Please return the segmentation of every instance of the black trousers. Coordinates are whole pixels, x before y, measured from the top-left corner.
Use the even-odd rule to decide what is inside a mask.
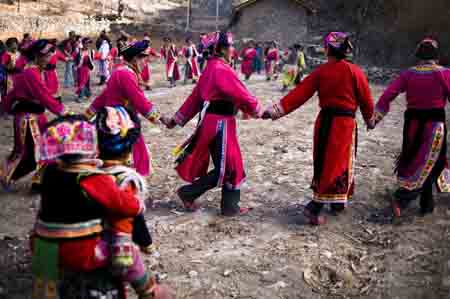
[[[183,186],[178,190],[178,194],[183,201],[187,201],[192,203],[206,192],[218,186],[220,175],[220,160],[221,162],[223,157],[222,146],[222,134],[219,133],[214,142],[208,147],[213,161],[214,167],[207,175],[195,180],[192,184]],[[221,210],[222,215],[231,216],[238,214],[240,210],[239,204],[240,200],[240,190],[232,190],[225,185],[222,187]]]

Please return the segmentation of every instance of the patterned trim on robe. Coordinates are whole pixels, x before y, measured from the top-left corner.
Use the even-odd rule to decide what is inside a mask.
[[[449,169],[446,167],[438,178],[437,181],[437,187],[439,192],[444,193],[450,193],[450,169]]]
[[[56,239],[70,239],[90,236],[99,233],[103,231],[102,222],[99,218],[98,220],[93,220],[81,223],[72,224],[68,224],[50,223],[38,220],[35,225],[35,230],[36,234],[40,236],[45,238]]]
[[[350,155],[348,167],[347,188],[347,194],[321,194],[314,192],[313,196],[313,200],[317,202],[329,204],[332,203],[346,203],[351,200],[353,196],[354,174],[355,167],[354,163],[356,159],[356,140],[357,128],[355,125],[352,135],[352,144],[349,155]]]
[[[27,129],[29,126],[34,143],[34,150],[35,160],[37,164],[40,156],[40,151],[39,142],[41,134],[40,133],[38,116],[34,114],[27,114],[22,116],[15,116],[17,117],[21,117],[20,121],[20,125],[19,132],[20,136],[15,136],[15,138],[20,138],[20,141],[23,146],[23,153],[18,153],[14,152],[14,156],[12,160],[8,159],[3,167],[1,175],[6,183],[9,183],[15,171],[19,165],[22,160],[26,150],[26,139]]]
[[[433,129],[433,138],[430,144],[428,145],[430,149],[428,155],[426,159],[422,164],[423,166],[417,170],[415,175],[411,177],[398,177],[398,181],[399,187],[411,191],[416,190],[421,188],[431,173],[435,165],[439,158],[443,144],[444,139],[445,125],[442,123],[437,123]],[[442,186],[445,190],[445,185],[443,180],[441,180]]]
[[[227,148],[227,122],[224,120],[218,122],[217,127],[216,134],[222,133],[221,149],[220,158],[220,169],[219,178],[217,186],[220,187],[222,186],[224,181],[225,175],[226,166]]]

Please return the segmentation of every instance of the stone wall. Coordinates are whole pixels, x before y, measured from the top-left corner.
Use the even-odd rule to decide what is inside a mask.
[[[238,39],[247,38],[252,38],[261,41],[277,40],[284,47],[288,46],[295,42],[300,42],[305,39],[308,31],[308,20],[307,11],[293,1],[287,0],[261,0],[254,4],[242,9],[236,17],[232,30]]]
[[[59,38],[65,36],[69,31],[73,30],[79,34],[86,35],[98,34],[101,30],[109,30],[110,26],[110,22],[106,20],[97,20],[85,17],[83,18],[53,17],[29,17],[21,15],[2,15],[0,18],[0,39],[4,39],[12,36],[21,37],[24,32],[30,33],[35,37],[55,37]]]

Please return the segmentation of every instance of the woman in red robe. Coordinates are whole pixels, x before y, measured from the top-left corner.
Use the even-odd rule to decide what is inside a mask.
[[[152,57],[160,57],[160,56],[155,49],[150,46],[149,47],[146,51],[147,57],[145,63],[145,65],[141,73],[142,84],[145,89],[147,90],[151,90],[151,76],[152,72],[151,69],[150,64],[152,60]],[[148,35],[144,38],[144,41],[147,41],[151,46],[151,41]]]
[[[61,98],[59,94],[59,83],[57,71],[56,69],[58,60],[59,61],[66,62],[67,60],[66,56],[60,51],[57,49],[50,59],[50,60],[45,70],[44,74],[44,78],[47,86],[49,90],[52,95],[53,96],[60,99]]]
[[[94,54],[90,47],[93,42],[90,38],[84,38],[82,41],[82,49],[78,54],[76,59],[77,71],[77,87],[76,92],[78,96],[77,102],[81,102],[86,99],[87,101],[92,95],[90,83],[90,78],[91,72],[94,68]]]
[[[271,42],[269,47],[267,49],[265,55],[265,65],[266,77],[267,81],[271,81],[273,77],[276,81],[277,79],[276,64],[277,66],[279,59],[279,50],[278,50],[276,42]]]
[[[331,204],[332,210],[337,214],[345,209],[348,200],[352,198],[354,189],[354,161],[356,157],[357,127],[355,116],[356,110],[360,107],[364,120],[369,124],[374,112],[374,106],[367,79],[364,73],[358,66],[346,61],[347,55],[351,54],[353,48],[348,38],[344,33],[332,32],[325,38],[325,47],[328,58],[328,62],[319,67],[289,94],[264,112],[263,118],[277,119],[292,112],[304,104],[318,92],[321,110],[315,124],[314,137],[314,174],[311,187],[314,193],[312,201],[306,206],[304,213],[312,225],[320,225],[325,223],[325,218],[321,214],[324,204]]]
[[[5,162],[1,171],[0,177],[4,187],[9,187],[12,182],[16,181],[30,173],[36,170],[38,157],[34,156],[39,152],[39,142],[42,128],[46,125],[47,119],[44,112],[48,109],[54,114],[61,115],[64,113],[64,106],[52,96],[45,83],[42,78],[42,74],[45,68],[48,63],[55,48],[48,40],[37,40],[26,50],[25,54],[31,62],[21,74],[17,75],[13,89],[7,95],[2,103],[2,110],[14,115],[14,148],[11,154]]]
[[[241,70],[242,74],[244,74],[245,78],[245,80],[249,80],[254,71],[253,66],[254,60],[257,55],[257,51],[254,47],[255,45],[253,41],[250,41],[245,49],[242,50],[241,55],[242,59]]]
[[[161,50],[161,56],[165,59],[166,63],[166,73],[167,79],[170,83],[170,87],[176,87],[176,81],[180,80],[180,73],[178,63],[178,50],[175,45],[169,37],[164,40],[164,44]]]
[[[240,197],[240,188],[246,177],[240,148],[237,133],[236,113],[240,110],[257,118],[261,116],[262,110],[259,102],[245,87],[229,64],[230,60],[230,47],[232,43],[231,34],[223,33],[211,33],[215,37],[210,39],[208,47],[213,55],[209,60],[205,69],[192,93],[170,121],[162,120],[169,129],[177,125],[183,126],[193,118],[200,113],[201,117],[198,127],[194,134],[180,149],[176,169],[180,177],[191,184],[183,186],[178,190],[178,194],[183,203],[188,210],[194,210],[199,207],[194,203],[199,197],[209,190],[218,187],[222,187],[221,213],[225,216],[234,216],[248,211],[239,207]],[[208,171],[211,156],[215,170]]]

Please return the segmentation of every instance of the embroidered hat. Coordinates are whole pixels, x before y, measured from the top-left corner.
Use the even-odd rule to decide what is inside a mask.
[[[46,39],[40,39],[31,43],[26,47],[22,49],[22,50],[24,54],[29,60],[33,60],[35,57],[44,56],[55,51],[56,49],[55,45],[50,40]]]
[[[215,47],[220,46],[225,47],[229,47],[233,45],[233,36],[231,32],[214,32],[207,34],[203,37],[201,41],[203,46],[206,48],[213,46]]]
[[[63,116],[56,119],[49,123],[41,136],[40,145],[39,161],[43,162],[58,159],[64,156],[80,156],[89,159],[96,158],[98,153],[97,142],[97,134],[95,125],[87,121],[87,120],[84,116],[76,115],[72,115],[70,116]]]
[[[98,112],[96,118],[96,125],[98,133],[98,139],[100,154],[101,157],[105,159],[114,159],[123,155],[124,154],[131,152],[133,146],[138,139],[140,135],[141,130],[139,118],[133,113],[122,106],[115,106],[113,107],[105,107]]]
[[[141,40],[143,41],[139,41],[132,43],[128,44],[124,44],[120,50],[120,54],[127,62],[131,61],[134,57],[139,56],[148,56],[148,53],[146,53],[147,48],[148,49],[150,42],[147,40]]]
[[[324,47],[327,48],[331,47],[337,50],[341,49],[344,47],[349,48],[347,49],[351,51],[353,50],[353,46],[349,40],[349,36],[347,34],[340,32],[330,32],[325,38],[324,43]]]

